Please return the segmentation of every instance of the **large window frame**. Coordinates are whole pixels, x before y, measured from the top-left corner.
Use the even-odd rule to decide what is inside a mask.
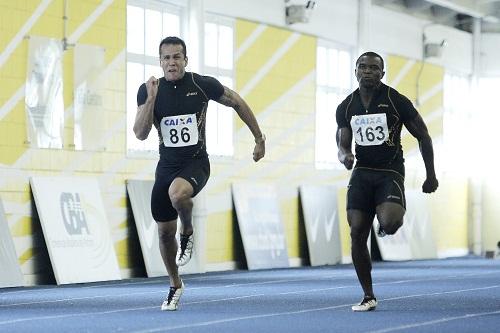
[[[234,56],[235,52],[234,48],[235,42],[234,24],[235,20],[230,18],[211,14],[205,16],[205,25],[204,29],[205,33],[204,67],[204,74],[214,77],[220,81],[225,86],[233,90],[235,83],[234,76],[235,69]],[[230,157],[234,155],[234,110],[219,103],[211,102],[208,107],[206,129],[207,151],[210,156]]]
[[[315,168],[324,170],[339,169],[343,167],[338,161],[336,151],[336,141],[335,137],[337,127],[335,114],[338,104],[347,96],[352,92],[353,80],[352,49],[326,40],[318,39],[317,48],[316,75],[316,120],[315,143]]]

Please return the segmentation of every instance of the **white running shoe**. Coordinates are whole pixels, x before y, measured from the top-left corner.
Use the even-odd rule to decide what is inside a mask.
[[[386,232],[385,232],[379,222],[378,224],[377,222],[376,227],[376,233],[378,237],[382,238],[386,236],[387,235]]]
[[[176,258],[176,262],[177,266],[183,266],[187,264],[190,260],[192,256],[193,249],[194,243],[194,232],[190,235],[180,235],[180,245],[177,252]]]
[[[169,293],[167,297],[164,301],[161,306],[161,310],[164,311],[173,311],[177,310],[179,303],[180,298],[184,290],[184,284],[181,280],[181,287],[179,288],[174,287],[170,287]]]
[[[352,306],[352,310],[356,312],[362,312],[375,310],[376,306],[377,306],[377,302],[376,298],[372,297],[365,297],[359,304]]]

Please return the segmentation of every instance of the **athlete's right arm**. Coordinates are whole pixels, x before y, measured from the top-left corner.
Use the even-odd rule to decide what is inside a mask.
[[[138,106],[134,125],[133,129],[136,136],[139,140],[145,140],[148,136],[153,124],[154,114],[153,110],[158,89],[158,81],[153,75],[146,83],[147,94],[147,98],[144,104]]]
[[[350,128],[346,127],[342,127],[337,129],[336,138],[338,150],[338,158],[341,163],[349,170],[351,170],[353,166],[354,162],[354,156],[351,150],[352,138],[352,132]]]

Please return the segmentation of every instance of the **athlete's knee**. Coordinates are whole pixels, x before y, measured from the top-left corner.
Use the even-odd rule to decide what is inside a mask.
[[[181,189],[177,190],[170,190],[169,192],[169,196],[172,203],[172,206],[177,210],[182,209],[189,208],[189,206],[192,206],[192,201],[188,191]]]
[[[158,234],[160,242],[164,243],[168,243],[174,241],[176,241],[175,237],[176,235],[176,222],[162,222],[161,225],[159,223],[158,230]]]
[[[363,224],[359,223],[351,223],[350,234],[352,243],[365,242],[367,237],[367,229]]]
[[[379,222],[383,229],[386,234],[391,235],[395,234],[399,228],[403,225],[403,219],[390,219],[388,218],[384,220],[379,220]]]

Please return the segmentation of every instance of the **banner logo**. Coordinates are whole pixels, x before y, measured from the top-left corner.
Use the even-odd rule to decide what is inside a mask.
[[[64,223],[65,228],[69,235],[83,235],[83,230],[85,230],[85,234],[90,235],[90,233],[84,211],[83,210],[81,204],[80,198],[78,193],[74,193],[62,192],[60,197],[60,201],[61,213]]]

